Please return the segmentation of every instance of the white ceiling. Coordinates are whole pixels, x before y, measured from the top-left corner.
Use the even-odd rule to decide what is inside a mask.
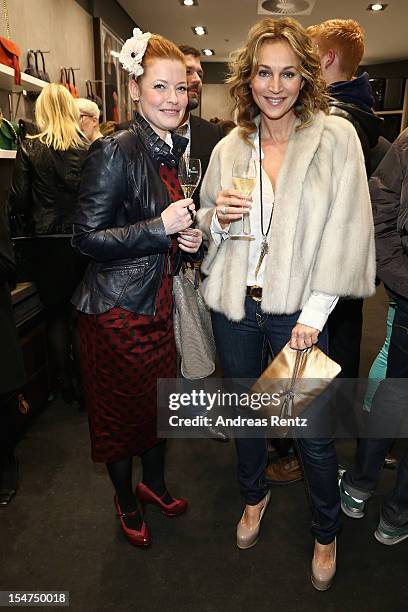
[[[159,33],[179,44],[189,44],[200,49],[206,47],[215,49],[216,55],[212,58],[205,58],[206,61],[227,61],[230,52],[243,45],[249,28],[264,16],[258,14],[258,0],[199,0],[199,7],[183,7],[178,0],[117,0],[142,30]],[[408,59],[408,0],[384,0],[389,3],[385,11],[377,13],[365,10],[371,0],[317,0],[310,15],[296,17],[305,27],[332,18],[352,18],[358,21],[366,32],[366,51],[363,62],[367,64],[378,63]],[[205,25],[208,30],[208,35],[200,37],[194,35],[190,29],[195,25]]]

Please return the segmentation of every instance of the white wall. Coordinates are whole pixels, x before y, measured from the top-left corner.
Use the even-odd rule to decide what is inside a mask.
[[[93,19],[75,0],[8,0],[11,35],[12,40],[20,47],[21,55],[20,61],[22,72],[26,66],[26,53],[29,48],[47,50],[51,52],[45,56],[47,70],[51,81],[59,81],[60,66],[69,66],[81,68],[75,74],[80,96],[85,96],[85,80],[95,78],[94,63]],[[0,14],[0,35],[5,36],[5,26],[2,14]],[[0,103],[4,111],[8,111],[4,99],[4,92],[1,92],[2,96]],[[30,105],[26,103],[26,116],[30,115]],[[20,111],[19,116],[25,114]]]
[[[224,84],[204,84],[203,86],[201,100],[201,115],[203,118],[208,120],[214,117],[217,117],[221,119],[233,119],[231,111],[231,104],[228,92],[228,86]]]

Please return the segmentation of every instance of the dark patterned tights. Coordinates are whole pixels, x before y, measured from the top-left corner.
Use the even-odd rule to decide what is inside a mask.
[[[122,512],[129,512],[138,511],[134,517],[126,518],[125,521],[126,526],[131,529],[140,530],[142,522],[142,518],[134,492],[132,484],[132,457],[121,461],[106,464],[108,472],[116,492]],[[171,503],[174,499],[167,493],[164,476],[165,449],[166,445],[164,440],[142,454],[141,459],[143,474],[142,482],[167,503]]]

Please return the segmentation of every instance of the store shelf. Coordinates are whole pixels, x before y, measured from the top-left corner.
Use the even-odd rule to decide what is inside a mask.
[[[16,85],[14,81],[14,69],[10,67],[0,64],[0,89],[2,89],[11,92],[21,92],[22,90],[33,91],[41,91],[48,83],[24,73],[21,73],[21,85]]]
[[[16,157],[17,151],[13,150],[1,150],[0,148],[0,159],[15,159]]]

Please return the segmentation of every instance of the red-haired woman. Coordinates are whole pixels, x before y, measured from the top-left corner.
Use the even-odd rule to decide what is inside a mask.
[[[84,380],[94,461],[105,462],[116,492],[115,503],[123,531],[131,545],[144,546],[151,542],[148,530],[136,502],[155,503],[166,516],[182,514],[187,508],[187,501],[171,497],[167,490],[164,477],[165,442],[156,437],[156,382],[158,377],[176,378],[176,356],[172,316],[172,276],[183,258],[196,259],[202,240],[201,231],[190,228],[195,213],[193,199],[184,199],[177,178],[177,165],[187,143],[186,139],[169,133],[180,124],[187,104],[186,71],[184,57],[174,44],[161,37],[135,29],[133,37],[126,42],[119,59],[131,75],[130,92],[138,110],[128,130],[97,141],[92,145],[85,165],[80,194],[80,211],[74,226],[73,245],[93,260],[73,300],[80,313],[80,331]],[[141,456],[143,479],[133,492],[132,487],[132,459],[135,454]]]

